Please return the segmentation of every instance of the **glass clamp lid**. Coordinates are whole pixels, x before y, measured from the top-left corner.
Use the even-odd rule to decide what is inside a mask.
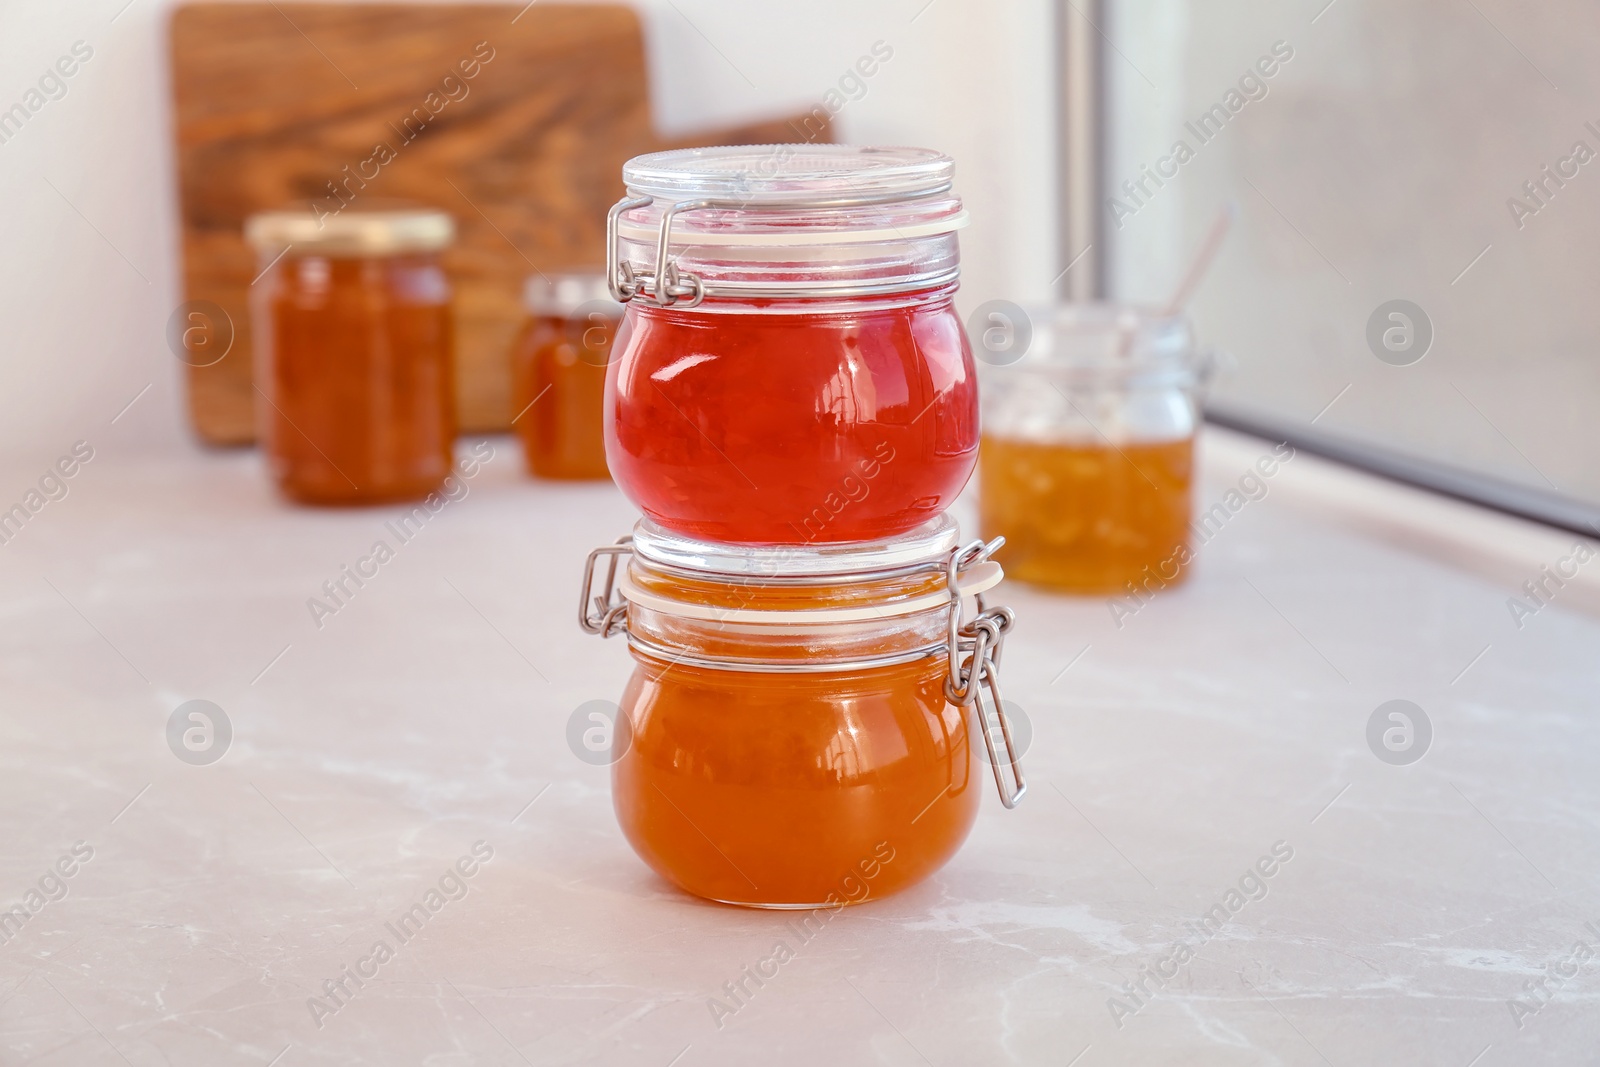
[[[951,604],[953,597],[975,597],[995,587],[1003,578],[1003,570],[997,562],[986,559],[969,565],[958,574],[954,585],[942,585],[927,593],[898,599],[886,604],[864,604],[840,607],[796,609],[755,608],[720,605],[675,599],[642,586],[624,571],[617,576],[612,592],[627,602],[681,617],[711,622],[778,624],[797,627],[890,619],[944,608]]]
[[[867,147],[827,144],[771,144],[767,145],[701,147],[658,152],[636,157],[624,165],[623,176],[629,192],[675,202],[706,199],[746,206],[822,207],[831,205],[893,202],[948,192],[953,184],[953,161],[944,154],[921,148]]]
[[[642,520],[633,536],[590,553],[580,589],[579,622],[584,630],[605,637],[625,634],[634,651],[672,666],[760,673],[824,673],[881,668],[942,656],[946,661],[945,694],[952,705],[972,708],[981,728],[1003,805],[1014,808],[1027,788],[1003,706],[998,671],[1001,649],[1015,618],[1008,607],[988,607],[983,598],[1004,576],[991,557],[1004,539],[958,545],[956,523],[946,514],[906,534],[886,540],[845,545],[749,547],[697,542]]]
[[[583,629],[609,637],[626,629],[626,607],[631,603],[685,618],[728,623],[779,623],[792,627],[900,618],[949,606],[952,587],[945,566],[959,546],[959,527],[946,513],[903,534],[870,542],[753,546],[703,541],[669,530],[648,519],[639,521],[632,536],[591,553],[579,616]],[[954,583],[958,593],[976,595],[998,583],[1002,572],[986,555],[968,563]],[[595,590],[600,559],[607,559],[604,589]]]
[[[758,300],[881,296],[953,284],[959,272],[952,235],[968,221],[959,199],[952,193],[954,164],[948,156],[927,149],[786,144],[685,149],[636,156],[623,167],[627,195],[612,207],[607,218],[608,282],[617,301],[641,297],[663,307],[694,308],[707,296]],[[631,255],[640,252],[648,265],[653,251],[653,265],[637,266]]]

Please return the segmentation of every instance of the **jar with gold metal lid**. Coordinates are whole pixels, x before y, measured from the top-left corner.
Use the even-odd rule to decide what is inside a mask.
[[[278,488],[293,500],[316,504],[358,504],[422,498],[440,486],[451,469],[455,430],[451,289],[438,257],[454,237],[454,223],[446,212],[420,206],[376,202],[348,206],[337,215],[285,209],[251,216],[245,235],[257,252],[260,274],[250,291],[259,437]]]

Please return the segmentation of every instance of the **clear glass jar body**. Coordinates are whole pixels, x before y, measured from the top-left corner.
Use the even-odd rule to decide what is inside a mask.
[[[997,555],[1011,576],[1035,584],[1081,594],[1123,594],[1131,586],[1149,592],[1181,582],[1187,575],[1200,364],[1187,320],[1113,306],[1080,304],[1035,315],[1029,351],[1013,364],[985,367],[983,427],[979,490],[980,524],[984,537],[1005,536],[1006,544]]]
[[[735,543],[805,543],[873,540],[907,531],[949,507],[970,477],[978,455],[977,379],[964,331],[948,292],[813,311],[676,310],[632,302],[607,387],[606,447],[610,468],[627,496],[652,520],[700,538]]]
[[[607,368],[622,309],[605,297],[603,275],[564,275],[550,280],[530,279],[529,317],[518,337],[512,352],[514,427],[520,439],[529,471],[539,477],[566,480],[608,479],[603,422]]]
[[[954,523],[944,517],[895,542],[835,554],[807,549],[736,561],[744,569],[730,574],[728,547],[689,541],[642,522],[629,566],[627,630],[636,665],[620,705],[630,724],[631,742],[613,767],[613,798],[619,823],[636,852],[661,875],[692,894],[727,903],[774,908],[815,907],[885,895],[928,877],[955,853],[973,826],[984,778],[975,772],[966,714],[946,699],[946,579],[940,563],[954,545]],[[869,573],[821,573],[864,564],[880,568]]]
[[[947,157],[923,150],[801,145],[689,150],[637,157],[623,169],[629,197],[613,208],[613,284],[630,302],[606,391],[606,443],[609,468],[624,493],[653,521],[695,537],[737,544],[818,544],[874,540],[909,531],[950,505],[976,466],[978,399],[970,347],[952,302],[960,269],[956,232],[966,217],[951,189],[953,165]]]
[[[388,256],[296,255],[292,252],[267,269],[251,293],[258,390],[258,427],[270,470],[282,493],[297,501],[316,504],[372,503],[420,498],[439,487],[450,470],[455,426],[450,288],[436,253],[413,253]]]

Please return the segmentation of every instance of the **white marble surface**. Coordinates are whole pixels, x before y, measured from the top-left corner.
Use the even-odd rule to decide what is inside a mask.
[[[16,905],[78,841],[94,854],[0,949],[0,1062],[56,1064],[679,1064],[1425,1064],[1442,1066],[1593,1063],[1600,1031],[1600,957],[1586,961],[1519,1030],[1507,1002],[1600,927],[1600,625],[1559,598],[1517,630],[1505,605],[1515,583],[1485,579],[1375,529],[1288,487],[1317,461],[1297,458],[1204,549],[1193,580],[1116,628],[1104,601],[1073,601],[1006,587],[1020,623],[1005,660],[1009,695],[1032,719],[1031,796],[1013,813],[989,794],[971,839],[946,870],[905,894],[844,911],[801,946],[778,915],[713,906],[677,894],[633,857],[611,817],[606,771],[573,758],[563,733],[578,703],[617,696],[630,665],[623,646],[584,636],[573,623],[573,586],[585,551],[627,530],[632,512],[610,488],[530,484],[503,438],[495,461],[319,631],[305,601],[381,536],[389,511],[315,512],[277,504],[249,454],[138,462],[100,455],[0,553],[0,908]],[[315,1023],[306,1001],[357,959],[478,840],[494,855],[338,1012]],[[1431,750],[1411,767],[1382,764],[1364,741],[1368,715],[1392,697],[1417,701],[1435,726]],[[210,767],[180,763],[164,740],[169,713],[193,697],[216,701],[234,724],[232,748]],[[1205,945],[1188,928],[1280,840],[1294,855]],[[782,938],[798,952],[719,1029],[707,1003]],[[1183,940],[1198,954],[1119,1028],[1107,1001]],[[1215,436],[1201,498],[1215,501],[1263,446]],[[19,498],[35,474],[15,469],[0,484]]]

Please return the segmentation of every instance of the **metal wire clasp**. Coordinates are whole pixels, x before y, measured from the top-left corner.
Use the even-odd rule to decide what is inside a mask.
[[[662,307],[694,308],[704,299],[705,289],[699,276],[686,271],[680,272],[669,254],[673,218],[680,212],[714,206],[719,202],[708,200],[693,200],[674,203],[663,211],[659,224],[656,261],[653,273],[637,273],[632,263],[622,258],[620,243],[620,220],[624,212],[653,203],[655,198],[643,196],[621,199],[609,209],[607,217],[607,279],[612,296],[623,304],[641,294]]]
[[[1002,804],[1008,809],[1015,808],[1026,793],[1027,787],[1004,708],[998,673],[1005,635],[1014,623],[1014,614],[1006,607],[988,608],[981,593],[974,595],[975,616],[966,621],[959,584],[961,571],[987,559],[1005,543],[1002,536],[989,542],[975,541],[953,552],[947,564],[946,575],[951,598],[948,613],[947,635],[948,675],[945,682],[946,697],[957,706],[972,707],[982,733]],[[997,725],[1006,758],[1001,759],[994,739]]]
[[[627,601],[615,592],[615,587],[619,563],[623,557],[632,555],[632,536],[627,536],[618,540],[615,544],[594,549],[587,558],[582,582],[578,615],[580,626],[587,632],[609,638],[626,631]],[[595,593],[595,581],[598,563],[602,557],[608,558],[603,588],[599,593]]]

